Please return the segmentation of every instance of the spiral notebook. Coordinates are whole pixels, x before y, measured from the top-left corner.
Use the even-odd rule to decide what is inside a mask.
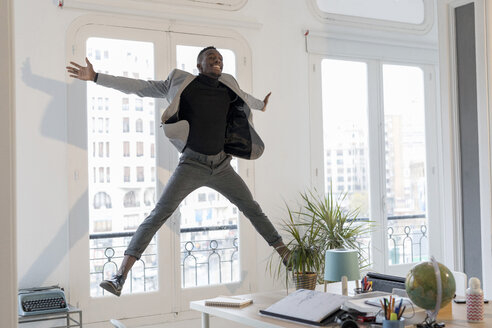
[[[258,311],[263,315],[275,317],[286,320],[294,321],[306,324],[318,326],[324,326],[329,324],[335,320],[337,316],[344,312],[340,308],[349,297],[336,294],[326,293],[318,291],[299,289],[280,300],[264,310]]]
[[[221,296],[206,300],[205,301],[205,305],[208,306],[219,306],[228,307],[241,308],[245,307],[249,305],[253,302],[253,300],[249,298],[236,297],[230,296]]]

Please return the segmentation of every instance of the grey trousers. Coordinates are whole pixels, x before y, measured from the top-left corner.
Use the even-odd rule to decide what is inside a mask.
[[[281,241],[281,237],[268,218],[262,211],[259,205],[253,198],[251,193],[243,180],[230,165],[231,157],[223,152],[216,155],[204,155],[187,148],[181,156],[178,166],[165,187],[163,192],[155,207],[150,214],[137,229],[125,253],[139,259],[155,234],[173,213],[186,196],[199,187],[206,186],[217,191],[229,199],[251,222],[256,229],[269,245],[273,245]]]

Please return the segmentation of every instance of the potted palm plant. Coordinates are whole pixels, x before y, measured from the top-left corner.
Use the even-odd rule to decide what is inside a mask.
[[[359,209],[351,210],[343,208],[342,204],[348,194],[343,194],[337,197],[334,196],[331,190],[324,197],[312,191],[300,194],[303,201],[303,206],[299,214],[304,222],[305,225],[314,225],[320,228],[319,234],[318,246],[323,252],[329,249],[341,249],[341,248],[357,250],[359,258],[359,263],[362,268],[366,260],[366,253],[359,241],[360,237],[369,235],[372,230],[373,225],[372,221],[358,219]]]
[[[274,272],[274,277],[281,277],[285,268],[286,287],[288,283],[288,271],[292,271],[293,279],[297,289],[303,288],[306,289],[314,289],[316,285],[318,272],[322,272],[322,268],[324,261],[324,255],[319,246],[319,241],[321,228],[314,220],[310,224],[302,221],[299,212],[292,211],[287,205],[288,219],[283,221],[281,229],[287,237],[287,241],[286,245],[290,252],[288,256],[274,268],[273,255],[269,261],[270,272]]]
[[[275,277],[280,277],[285,271],[286,285],[288,281],[288,270],[292,270],[293,277],[297,288],[303,288],[304,275],[309,274],[314,282],[310,284],[314,290],[317,276],[318,281],[322,283],[324,271],[324,255],[326,250],[344,248],[357,250],[359,255],[359,264],[363,268],[365,259],[365,252],[356,239],[367,234],[372,230],[372,222],[357,220],[358,210],[346,210],[342,207],[342,203],[346,196],[334,197],[331,191],[324,196],[320,196],[316,192],[309,191],[300,194],[302,201],[299,211],[292,211],[287,205],[288,219],[283,221],[282,229],[285,233],[290,255],[283,262],[279,262],[276,268],[272,271],[272,257],[270,261],[269,266]]]

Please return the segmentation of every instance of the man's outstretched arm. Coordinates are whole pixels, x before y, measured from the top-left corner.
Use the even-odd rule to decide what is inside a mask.
[[[112,88],[128,94],[135,94],[141,97],[146,97],[163,98],[167,96],[170,82],[169,78],[165,81],[149,81],[109,75],[95,72],[93,66],[87,58],[85,60],[87,65],[86,68],[74,62],[70,62],[71,66],[67,66],[66,68],[71,77],[86,81],[94,81],[99,85]]]

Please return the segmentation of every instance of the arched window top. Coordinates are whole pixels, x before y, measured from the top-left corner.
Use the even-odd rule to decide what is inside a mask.
[[[136,195],[134,191],[128,191],[124,196],[123,204],[125,208],[128,207],[137,207],[139,206],[139,202],[137,202]]]
[[[374,0],[370,1],[362,0],[308,0],[312,8],[315,12],[317,16],[327,23],[349,24],[364,27],[370,27],[417,33],[427,33],[433,25],[433,0]]]
[[[102,207],[109,208],[107,209],[112,208],[111,197],[105,192],[99,192],[94,195],[94,209],[99,209]]]
[[[144,197],[144,202],[146,206],[154,205],[155,203],[155,188],[148,188],[145,190]]]

